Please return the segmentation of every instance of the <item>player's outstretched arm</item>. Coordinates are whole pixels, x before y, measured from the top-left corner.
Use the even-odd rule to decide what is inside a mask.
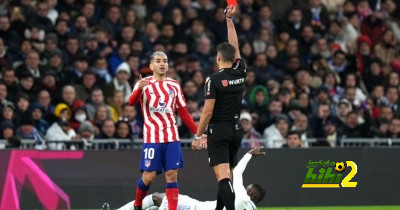
[[[237,10],[236,6],[228,6],[225,11],[226,15],[227,26],[228,34],[228,39],[229,43],[233,45],[235,48],[236,49],[235,60],[241,58],[239,48],[239,44],[237,35],[235,27],[233,22],[232,19],[236,13],[237,11],[235,10]]]
[[[252,149],[243,156],[245,157],[242,158],[234,169],[233,172],[233,187],[235,191],[235,192],[239,193],[241,192],[245,194],[246,194],[246,191],[243,185],[243,179],[242,175],[248,163],[253,156],[258,156],[267,154],[265,153],[260,150],[264,148],[263,146],[259,146]]]

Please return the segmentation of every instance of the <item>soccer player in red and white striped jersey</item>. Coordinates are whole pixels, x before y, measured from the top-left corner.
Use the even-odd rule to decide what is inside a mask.
[[[144,119],[144,127],[143,136],[144,142],[140,166],[140,170],[143,172],[142,177],[138,182],[136,190],[135,209],[141,209],[143,199],[146,195],[148,190],[156,175],[161,174],[164,168],[167,183],[166,186],[166,196],[168,200],[168,209],[173,210],[177,210],[178,197],[179,191],[177,179],[178,168],[183,168],[183,159],[175,117],[176,110],[184,123],[193,133],[196,133],[197,127],[186,108],[186,104],[181,87],[179,82],[175,80],[165,77],[168,70],[168,58],[164,52],[158,51],[151,54],[150,67],[153,72],[152,76],[144,78],[139,77],[139,80],[134,87],[132,94],[129,99],[129,104],[132,106],[140,101]],[[196,137],[194,138],[201,141],[200,145],[206,146],[206,138]]]

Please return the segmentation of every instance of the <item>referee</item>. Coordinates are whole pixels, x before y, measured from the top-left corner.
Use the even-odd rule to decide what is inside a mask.
[[[220,72],[212,74],[206,79],[205,88],[205,102],[203,110],[196,134],[195,139],[192,144],[192,149],[197,150],[208,147],[208,151],[210,166],[212,166],[216,175],[218,181],[217,210],[221,209],[225,206],[227,210],[234,210],[235,193],[234,195],[231,179],[231,172],[233,167],[235,167],[237,162],[236,157],[238,149],[240,146],[243,135],[243,131],[239,122],[240,112],[244,90],[244,84],[246,76],[246,71],[245,62],[241,60],[239,49],[237,34],[231,17],[237,12],[235,6],[228,6],[226,10],[226,17],[229,43],[222,43],[217,46],[217,64]],[[207,144],[203,143],[201,137],[207,126]]]

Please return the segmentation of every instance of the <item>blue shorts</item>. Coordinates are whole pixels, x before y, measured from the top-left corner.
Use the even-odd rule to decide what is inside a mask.
[[[179,168],[183,168],[184,164],[183,156],[181,148],[180,142],[171,142],[169,143],[144,143],[143,146],[140,164],[140,169],[143,173],[143,171],[155,171],[159,174],[161,174],[163,170],[166,171],[173,170]]]

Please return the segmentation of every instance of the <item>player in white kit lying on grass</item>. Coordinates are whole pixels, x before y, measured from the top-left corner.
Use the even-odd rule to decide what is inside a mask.
[[[233,171],[233,187],[235,194],[235,210],[251,210],[256,209],[256,204],[260,202],[264,198],[265,194],[264,189],[260,185],[256,184],[249,184],[246,189],[243,185],[243,179],[242,175],[246,167],[252,156],[265,155],[265,152],[259,151],[264,147],[256,147],[252,149],[247,153],[244,156],[239,162]],[[200,201],[192,198],[186,195],[179,194],[178,201],[178,210],[215,210],[217,201]],[[165,193],[156,193],[144,197],[142,209],[153,210],[157,209],[160,210],[168,210],[168,201],[165,196]],[[133,205],[134,201],[133,201],[118,209],[121,210],[133,210],[134,206]]]

